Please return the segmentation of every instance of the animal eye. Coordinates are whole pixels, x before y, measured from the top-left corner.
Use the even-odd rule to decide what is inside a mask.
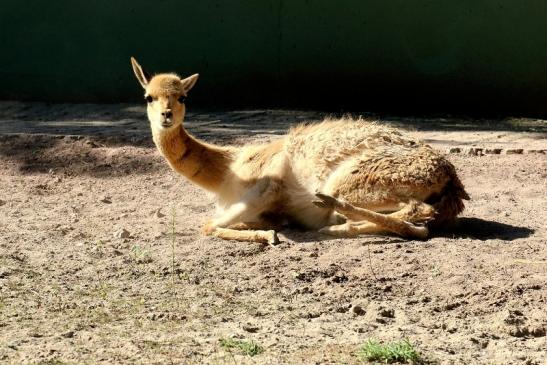
[[[178,98],[178,102],[181,104],[183,104],[185,102],[186,98],[185,96],[181,96]]]
[[[152,96],[148,95],[146,97],[145,95],[145,100],[149,103],[151,103],[153,100]]]

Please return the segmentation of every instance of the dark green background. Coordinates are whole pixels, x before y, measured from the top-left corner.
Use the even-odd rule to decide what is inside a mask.
[[[142,93],[130,69],[129,58],[132,54],[151,72],[176,71],[183,75],[199,72],[201,76],[190,101],[195,106],[220,107],[310,107],[334,110],[344,109],[367,110],[547,115],[547,2],[520,0],[460,0],[456,1],[390,0],[341,0],[337,1],[271,0],[201,0],[125,1],[85,0],[27,1],[3,0],[0,10],[0,78],[3,84],[0,93],[1,99],[108,102],[141,100]]]

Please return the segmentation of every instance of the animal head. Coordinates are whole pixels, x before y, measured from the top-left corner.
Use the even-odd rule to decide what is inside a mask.
[[[134,73],[142,87],[145,91],[144,96],[147,103],[147,113],[152,129],[160,132],[168,130],[182,123],[185,115],[185,100],[190,90],[195,84],[199,75],[195,74],[186,78],[182,79],[176,74],[158,74],[152,77],[147,73],[135,59],[131,56],[131,61]]]

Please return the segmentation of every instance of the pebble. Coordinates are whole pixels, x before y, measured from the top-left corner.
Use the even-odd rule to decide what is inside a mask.
[[[521,154],[523,153],[523,149],[508,149],[504,152],[508,155],[511,154]]]
[[[393,309],[380,308],[379,311],[379,315],[386,318],[393,318],[395,317],[395,313]]]
[[[483,154],[483,149],[481,148],[471,147],[467,149],[466,152],[469,155],[478,156],[482,156]]]
[[[489,148],[484,150],[485,154],[501,154],[502,149],[500,148]]]
[[[358,305],[354,305],[352,308],[352,313],[358,316],[360,316],[366,314],[366,312],[362,307]]]
[[[99,145],[93,141],[92,140],[88,140],[84,143],[87,145],[91,147],[91,148],[95,148],[99,147]]]
[[[530,149],[526,150],[526,153],[531,154],[543,154],[547,153],[547,150],[537,149]]]
[[[13,273],[10,270],[3,268],[1,269],[0,270],[0,279],[8,277],[8,276]]]
[[[462,152],[462,149],[459,147],[451,147],[447,149],[447,153],[451,154],[460,153]]]
[[[158,208],[158,209],[154,211],[154,216],[158,218],[162,218],[166,215],[161,212],[161,208]]]
[[[63,337],[66,338],[73,338],[75,334],[75,332],[73,331],[70,331],[66,332],[60,335]]]
[[[98,200],[103,203],[110,204],[112,203],[112,198],[108,196],[105,196]]]
[[[114,237],[117,238],[125,239],[126,238],[130,238],[131,236],[130,232],[123,228],[119,230],[118,229],[115,233],[114,231]]]
[[[259,329],[259,327],[249,324],[245,324],[242,326],[243,330],[244,330],[250,333],[256,333]]]
[[[0,199],[0,206],[2,206],[6,204],[6,201]]]

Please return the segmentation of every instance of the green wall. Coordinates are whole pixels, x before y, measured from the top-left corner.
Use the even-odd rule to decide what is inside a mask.
[[[133,54],[150,72],[175,71],[185,75],[199,71],[201,76],[190,101],[195,106],[218,107],[310,107],[335,110],[346,108],[364,110],[410,111],[547,115],[547,2],[522,0],[460,0],[456,1],[362,0],[260,0],[170,0],[142,1],[68,0],[44,1],[3,0],[0,12],[0,77],[3,82],[0,98],[57,101],[86,101],[97,102],[140,100],[142,94],[130,68],[129,57]]]

